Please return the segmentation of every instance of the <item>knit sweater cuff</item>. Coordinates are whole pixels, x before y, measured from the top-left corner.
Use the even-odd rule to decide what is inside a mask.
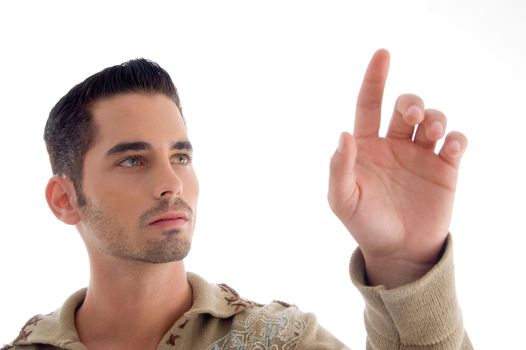
[[[370,287],[366,285],[365,264],[362,252],[359,248],[353,254],[350,267],[351,279],[360,291],[366,301],[365,314],[365,323],[368,335],[368,341],[372,343],[373,348],[384,349],[391,348],[395,346],[405,348],[451,343],[456,343],[464,334],[460,309],[457,301],[455,289],[452,244],[451,236],[448,236],[443,254],[440,260],[426,275],[411,283],[394,289],[388,290],[381,286]]]

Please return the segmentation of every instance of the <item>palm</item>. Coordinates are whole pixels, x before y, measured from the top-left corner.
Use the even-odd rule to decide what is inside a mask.
[[[348,207],[351,211],[345,214],[349,219],[348,227],[359,242],[369,248],[372,253],[379,250],[392,251],[402,242],[409,248],[421,241],[420,234],[425,233],[432,246],[443,240],[448,228],[454,193],[456,170],[433,154],[410,142],[383,139],[358,140],[358,151],[355,169],[357,187],[360,195],[353,198]],[[349,190],[354,191],[352,186]]]
[[[408,124],[402,117],[404,106],[418,104],[421,100],[411,95],[401,96],[394,113],[388,133],[384,139],[378,136],[382,95],[388,68],[388,54],[380,51],[373,58],[366,74],[358,101],[354,136],[342,134],[344,144],[331,161],[331,172],[329,194],[329,201],[333,210],[358,242],[361,248],[371,255],[379,257],[394,257],[424,263],[435,257],[447,234],[452,210],[459,160],[458,153],[451,152],[451,143],[455,141],[466,144],[462,134],[456,133],[449,134],[439,155],[434,153],[435,143],[442,135],[425,132],[434,118],[445,124],[445,117],[437,111],[427,110],[415,124],[421,123],[413,138],[415,125]]]

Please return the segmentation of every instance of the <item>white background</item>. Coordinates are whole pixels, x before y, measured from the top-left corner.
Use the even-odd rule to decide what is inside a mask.
[[[302,310],[315,312],[323,325],[354,349],[364,349],[365,335],[362,319],[363,301],[348,279],[348,260],[356,243],[331,213],[326,202],[328,163],[342,130],[352,131],[355,101],[365,67],[374,51],[382,46],[392,52],[391,69],[385,95],[383,131],[398,94],[410,92],[420,94],[427,106],[443,110],[449,118],[448,130],[460,130],[469,137],[469,146],[462,165],[451,231],[454,235],[458,295],[463,309],[465,325],[477,349],[517,349],[524,345],[524,238],[525,180],[524,160],[526,29],[526,3],[518,0],[494,1],[411,0],[401,1],[249,1],[123,2],[32,1],[2,2],[0,6],[0,147],[2,151],[0,174],[0,344],[12,340],[29,317],[57,309],[69,294],[88,284],[88,260],[75,229],[56,220],[45,205],[44,188],[51,173],[41,135],[49,110],[73,85],[101,69],[139,56],[155,60],[170,72],[179,90],[195,153],[195,167],[202,185],[194,246],[186,266],[212,282],[227,282],[246,297],[265,303],[277,298],[297,304]]]

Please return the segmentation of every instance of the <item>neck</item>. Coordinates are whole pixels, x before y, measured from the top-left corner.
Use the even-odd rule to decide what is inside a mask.
[[[90,348],[117,348],[156,348],[160,340],[170,328],[192,305],[192,290],[187,280],[183,261],[163,264],[150,264],[139,262],[124,261],[116,258],[106,256],[101,259],[91,259],[91,277],[86,297],[82,305],[77,311],[75,319],[80,340]]]

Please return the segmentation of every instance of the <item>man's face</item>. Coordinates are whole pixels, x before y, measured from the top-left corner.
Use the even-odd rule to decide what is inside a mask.
[[[198,184],[191,161],[192,151],[183,120],[175,103],[166,96],[129,93],[96,102],[91,109],[97,130],[94,145],[87,151],[84,162],[82,188],[87,201],[86,206],[80,208],[81,220],[77,226],[89,248],[122,259],[152,263],[159,263],[182,260],[189,252],[195,222],[195,212],[198,194]]]

